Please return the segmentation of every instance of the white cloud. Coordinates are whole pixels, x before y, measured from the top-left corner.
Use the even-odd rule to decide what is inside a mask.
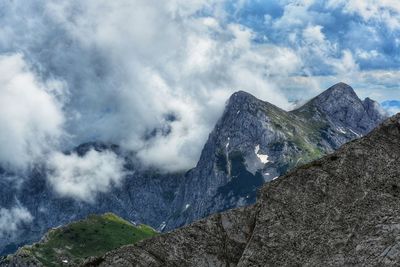
[[[0,165],[16,168],[24,168],[51,148],[62,134],[62,127],[64,119],[60,104],[56,99],[55,95],[60,93],[61,85],[56,81],[49,83],[45,83],[40,81],[29,68],[20,54],[15,54],[11,55],[0,55],[0,123],[1,127],[0,138]]]
[[[387,25],[389,29],[395,30],[400,28],[400,6],[398,0],[366,0],[362,1],[356,0],[331,0],[327,2],[327,7],[339,7],[343,8],[343,12],[351,14],[357,14],[361,17],[367,22],[370,21],[381,22]]]
[[[139,155],[144,162],[171,170],[186,169],[195,165],[208,134],[221,113],[225,102],[229,95],[238,90],[245,90],[286,109],[289,105],[287,99],[278,89],[272,76],[278,74],[295,72],[301,64],[300,60],[292,50],[268,45],[256,45],[252,43],[253,34],[251,30],[238,24],[222,24],[217,1],[202,1],[188,2],[182,1],[166,2],[138,0],[136,1],[88,1],[82,2],[72,1],[67,4],[49,2],[46,6],[48,14],[61,25],[74,40],[87,49],[98,51],[106,62],[109,69],[105,70],[105,83],[110,82],[109,87],[104,88],[100,81],[81,89],[90,92],[83,96],[86,108],[90,108],[90,112],[84,112],[81,107],[74,106],[81,114],[81,122],[74,128],[75,134],[83,139],[94,132],[99,133],[99,138],[119,142],[132,149],[139,151]],[[143,140],[143,136],[152,129],[170,127],[169,135],[159,134],[150,139]],[[100,119],[87,116],[97,109],[97,117],[105,105],[110,105],[113,112],[104,114]],[[213,13],[208,17],[200,17],[195,14],[213,5]],[[165,114],[173,113],[177,115],[178,120],[170,122],[164,120]],[[84,77],[95,81],[99,77]],[[96,92],[104,89],[102,94]]]
[[[310,25],[304,29],[303,32],[303,36],[305,40],[309,43],[317,43],[317,44],[326,42],[325,41],[325,36],[321,31],[323,27],[319,25]]]
[[[351,51],[349,50],[344,50],[342,54],[342,58],[341,58],[337,60],[333,60],[332,64],[334,67],[337,74],[342,76],[347,75],[352,75],[359,69],[358,65],[355,60]]]
[[[107,192],[113,186],[119,186],[125,174],[123,166],[124,164],[123,160],[119,158],[113,152],[107,151],[99,152],[94,150],[90,150],[85,155],[81,157],[74,153],[68,155],[56,152],[51,155],[48,160],[48,166],[50,170],[48,180],[53,187],[56,193],[63,197],[71,197],[78,200],[89,202],[93,202],[98,192]]]
[[[0,28],[0,51],[23,51],[38,72],[46,76],[58,77],[68,85],[70,97],[64,106],[67,133],[73,137],[72,144],[95,140],[109,141],[137,151],[140,158],[145,162],[171,171],[190,168],[195,165],[208,134],[222,112],[224,103],[231,93],[238,90],[244,90],[286,109],[290,107],[288,98],[309,97],[331,85],[325,81],[338,82],[343,79],[352,84],[366,58],[379,57],[382,49],[359,46],[359,52],[343,46],[343,36],[354,36],[355,31],[349,30],[345,21],[341,26],[334,16],[342,11],[327,12],[318,1],[307,0],[291,1],[279,1],[284,14],[265,14],[265,33],[259,33],[229,19],[224,8],[228,1],[208,0],[175,0],[171,1],[139,0],[108,1],[104,0],[72,1],[63,2],[51,0],[30,2],[18,0],[2,4],[3,15],[0,20],[4,27]],[[235,17],[252,2],[246,0],[233,4]],[[343,7],[345,1],[330,1],[331,7]],[[332,26],[335,22],[340,30],[334,30],[336,35],[332,38]],[[168,114],[173,114],[176,120],[167,120]],[[324,81],[315,75],[328,75]],[[368,28],[375,29],[371,23]]]
[[[310,15],[309,8],[314,4],[315,0],[299,0],[295,1],[286,1],[286,4],[284,6],[283,15],[273,22],[273,27],[283,29],[291,30],[295,29],[299,26],[303,26],[308,24],[315,18]]]
[[[19,206],[15,206],[14,208],[8,209],[4,208],[0,208],[0,238],[8,238],[13,236],[18,230],[21,225],[27,223],[32,222],[33,218],[29,211],[24,207]]]
[[[389,107],[391,108],[387,108],[386,110],[390,115],[394,115],[400,112],[400,107]]]

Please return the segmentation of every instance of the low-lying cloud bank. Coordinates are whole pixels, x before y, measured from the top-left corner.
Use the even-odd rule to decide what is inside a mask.
[[[1,127],[0,138],[0,162],[3,167],[8,167],[20,169],[25,167],[44,155],[47,151],[52,151],[63,134],[64,115],[61,103],[57,100],[56,95],[62,91],[62,84],[54,80],[50,80],[44,82],[37,78],[26,62],[21,54],[11,54],[9,55],[0,55],[0,123]]]
[[[10,238],[17,233],[20,228],[20,226],[24,224],[29,223],[33,220],[33,218],[29,211],[25,208],[20,206],[15,206],[14,208],[8,209],[4,208],[0,208],[0,238]]]
[[[114,186],[119,186],[125,175],[124,166],[124,161],[112,152],[108,151],[99,152],[95,150],[90,150],[85,155],[81,156],[74,153],[68,155],[56,152],[51,155],[48,160],[49,174],[48,179],[54,190],[62,197],[70,197],[79,201],[93,203],[98,193],[106,192]]]

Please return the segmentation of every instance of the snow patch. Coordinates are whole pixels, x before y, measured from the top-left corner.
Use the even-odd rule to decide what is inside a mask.
[[[359,137],[360,137],[362,136],[351,129],[349,130],[354,134]]]
[[[159,227],[160,231],[163,231],[166,226],[166,222],[164,220],[160,225]]]
[[[240,110],[238,110],[236,114],[238,114],[236,115],[240,114]]]
[[[186,204],[184,210],[185,212],[190,206],[190,204]]]
[[[274,180],[278,178],[280,176],[275,176],[277,177],[273,177],[272,180]]]
[[[227,150],[230,144],[230,137],[228,137],[226,147]]]
[[[255,153],[256,155],[263,164],[265,164],[269,162],[268,157],[268,155],[259,153],[260,147],[260,145],[257,145],[255,148]]]
[[[342,127],[338,127],[337,130],[342,133],[344,134],[348,134],[347,133]]]

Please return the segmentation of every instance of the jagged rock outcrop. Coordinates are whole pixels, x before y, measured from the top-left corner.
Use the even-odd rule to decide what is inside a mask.
[[[8,208],[19,205],[27,208],[33,217],[33,223],[20,226],[19,231],[3,237],[0,241],[0,255],[14,252],[21,245],[37,241],[50,228],[81,219],[92,213],[101,214],[107,212],[113,212],[126,219],[147,224],[161,231],[165,231],[177,228],[214,213],[236,207],[249,205],[255,202],[257,189],[266,181],[270,181],[295,167],[306,163],[333,151],[343,144],[369,132],[382,118],[378,106],[370,100],[361,101],[350,86],[337,84],[298,109],[290,112],[285,111],[267,102],[262,101],[243,91],[233,94],[228,101],[224,113],[210,135],[196,167],[184,173],[165,174],[153,169],[148,169],[142,166],[133,153],[129,153],[115,145],[96,142],[80,145],[74,151],[82,156],[90,150],[103,151],[111,151],[124,159],[127,174],[120,187],[114,187],[108,192],[98,194],[95,203],[87,203],[57,195],[47,181],[45,167],[37,167],[21,179],[10,179],[5,177],[15,175],[0,171],[0,200],[0,207]],[[341,109],[347,111],[342,114]]]
[[[377,103],[369,99],[361,101],[350,86],[343,83],[338,83],[314,98],[298,109],[290,112],[285,111],[267,102],[262,101],[243,91],[236,92],[229,99],[223,114],[209,137],[196,167],[187,173],[184,186],[180,187],[174,204],[177,211],[182,210],[181,215],[170,218],[167,222],[167,229],[186,224],[213,213],[240,206],[245,206],[254,203],[257,189],[264,183],[284,174],[289,170],[322,156],[335,150],[345,143],[368,133],[386,117]]]
[[[261,191],[256,205],[245,209],[239,209],[215,215],[173,232],[110,252],[101,257],[89,259],[84,266],[399,266],[400,260],[400,114],[389,119],[367,136],[344,145],[337,152],[298,168],[286,175],[264,185]]]
[[[376,125],[386,117],[385,112],[380,107],[378,103],[368,98],[363,101],[359,99],[353,89],[348,85],[344,83],[339,83],[331,87],[321,94],[311,100],[303,106],[293,112],[296,114],[304,116],[313,120],[318,121],[323,120],[327,121],[330,126],[344,132],[349,131],[353,134],[360,136],[365,134],[372,130]]]

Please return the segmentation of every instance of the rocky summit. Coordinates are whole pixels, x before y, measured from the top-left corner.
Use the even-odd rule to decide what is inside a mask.
[[[385,113],[378,103],[367,97],[363,102],[359,99],[353,89],[349,85],[342,83],[338,83],[327,90],[310,101],[302,107],[294,111],[296,114],[305,116],[313,120],[319,121],[322,117],[329,122],[329,124],[334,125],[339,129],[345,127],[347,130],[356,135],[362,135],[371,130],[376,126],[376,122],[382,120]]]
[[[344,145],[334,153],[295,169],[286,175],[264,185],[254,206],[232,210],[221,214],[217,214],[172,232],[109,252],[102,256],[89,259],[85,262],[85,266],[399,266],[400,260],[400,114],[387,120],[367,136]]]
[[[180,227],[214,213],[237,207],[255,204],[257,191],[265,182],[271,181],[292,169],[307,163],[337,149],[345,143],[366,134],[383,120],[385,116],[377,103],[369,99],[361,101],[350,86],[340,83],[333,86],[298,109],[288,112],[242,91],[234,93],[227,102],[224,112],[211,133],[204,147],[197,165],[192,169],[184,172],[168,174],[143,166],[133,152],[128,152],[115,145],[95,142],[80,145],[74,150],[79,156],[83,156],[91,150],[112,152],[125,161],[126,176],[119,187],[113,187],[107,192],[100,192],[94,202],[84,202],[71,198],[61,196],[54,192],[47,179],[47,169],[43,166],[37,166],[29,173],[20,174],[22,179],[9,179],[16,175],[0,169],[0,207],[7,208],[18,206],[25,207],[32,216],[32,222],[19,225],[19,231],[3,236],[0,242],[0,255],[12,253],[21,245],[38,241],[48,229],[84,218],[90,214],[102,214],[106,212],[112,212],[128,220],[146,224],[160,231],[166,231]]]
[[[385,114],[377,102],[367,99],[363,101],[359,99],[354,91],[350,86],[339,82],[298,109],[288,112],[281,109],[267,102],[262,101],[247,93],[242,91],[233,94],[228,101],[224,113],[209,136],[196,167],[187,173],[184,186],[180,187],[176,199],[176,210],[184,211],[177,217],[168,218],[167,229],[183,225],[216,212],[236,207],[249,205],[255,202],[257,189],[266,181],[270,181],[296,167],[309,162],[335,150],[345,143],[368,133],[385,118]]]

